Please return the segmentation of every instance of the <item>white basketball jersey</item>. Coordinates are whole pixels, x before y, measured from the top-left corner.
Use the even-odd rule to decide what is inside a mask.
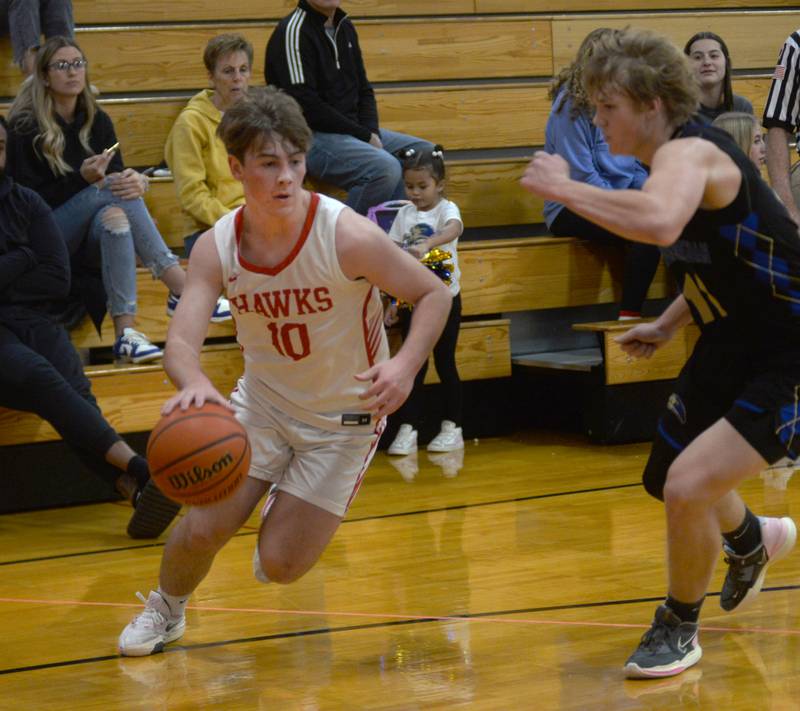
[[[222,265],[223,281],[236,325],[237,339],[243,350],[245,369],[237,387],[241,394],[255,402],[266,401],[298,420],[325,429],[337,431],[371,431],[375,425],[359,397],[371,384],[355,380],[354,375],[389,357],[379,290],[364,279],[351,280],[342,272],[336,252],[335,235],[337,219],[345,205],[333,199],[312,192],[308,214],[299,239],[285,260],[273,269],[249,263],[242,256],[239,249],[244,207],[233,211],[221,218],[214,227],[215,241]]]

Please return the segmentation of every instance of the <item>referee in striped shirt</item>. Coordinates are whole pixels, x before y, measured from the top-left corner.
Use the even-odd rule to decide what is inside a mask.
[[[787,208],[793,220],[800,226],[800,207],[792,194],[790,176],[791,163],[789,149],[790,136],[800,130],[800,29],[791,34],[786,40],[781,50],[775,70],[763,117],[763,127],[768,130],[767,143],[767,166],[772,186]]]

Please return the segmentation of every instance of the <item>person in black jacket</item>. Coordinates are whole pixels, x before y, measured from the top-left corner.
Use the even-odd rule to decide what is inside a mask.
[[[371,207],[391,199],[403,199],[405,195],[400,162],[396,155],[410,148],[431,151],[434,145],[421,139],[379,127],[378,113],[373,89],[367,77],[355,27],[340,6],[340,0],[300,0],[296,9],[279,22],[266,47],[265,76],[267,83],[283,89],[297,100],[313,133],[313,145],[306,158],[308,175],[349,191],[346,204],[362,215]]]
[[[36,192],[16,184],[5,174],[7,133],[5,120],[0,116],[0,406],[35,413],[50,423],[90,470],[113,485],[126,498],[137,504],[127,532],[134,538],[158,537],[180,508],[160,493],[150,479],[146,460],[134,452],[104,418],[91,391],[90,384],[65,329],[49,315],[51,303],[67,295],[70,285],[70,269],[67,249],[51,210]]]

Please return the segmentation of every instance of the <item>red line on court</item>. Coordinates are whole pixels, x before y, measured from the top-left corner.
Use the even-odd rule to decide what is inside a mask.
[[[288,610],[266,608],[217,607],[188,605],[187,610],[219,612],[250,613],[298,616],[337,617],[351,617],[369,619],[447,621],[476,622],[489,622],[505,624],[615,628],[649,628],[650,624],[614,623],[587,621],[519,619],[507,617],[422,615],[335,611]],[[129,608],[141,608],[141,603],[122,603],[64,600],[50,600],[0,597],[0,603],[35,604],[54,606],[83,606]],[[722,627],[701,625],[701,630],[708,632],[740,632],[777,635],[800,635],[800,629],[791,629],[752,627]]]

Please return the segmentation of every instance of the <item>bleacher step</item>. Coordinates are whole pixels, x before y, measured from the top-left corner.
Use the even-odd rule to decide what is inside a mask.
[[[599,347],[582,348],[544,352],[521,354],[512,356],[512,364],[523,367],[574,371],[589,372],[594,368],[602,364],[603,360],[601,351]]]

